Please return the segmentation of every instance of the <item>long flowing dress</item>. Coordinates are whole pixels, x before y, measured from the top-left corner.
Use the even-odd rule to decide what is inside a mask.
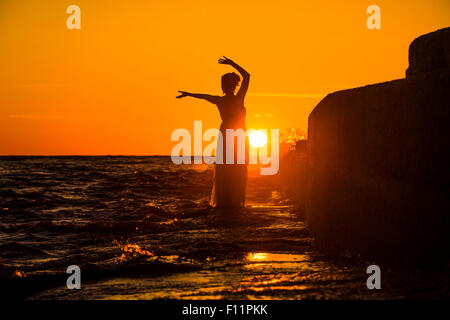
[[[245,133],[246,129],[245,119],[246,111],[244,104],[244,99],[237,96],[223,96],[216,103],[222,120],[220,131],[222,134],[222,143],[218,142],[218,146],[216,150],[216,160],[218,154],[222,149],[223,159],[223,165],[216,161],[214,174],[214,183],[211,196],[210,205],[214,207],[223,208],[237,208],[245,206],[245,199],[247,180],[248,146],[248,140],[245,136],[244,146],[245,145],[245,164],[238,164],[237,157],[239,144],[236,136],[232,145],[227,145],[226,133],[226,129],[242,129]],[[233,164],[229,164],[226,160],[227,150],[230,151],[230,147],[234,149],[234,159]]]

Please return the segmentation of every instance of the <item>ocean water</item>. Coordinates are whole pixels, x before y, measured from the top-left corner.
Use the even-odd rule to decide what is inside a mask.
[[[380,299],[410,297],[419,294],[428,297],[439,295],[448,283],[448,269],[423,281],[416,281],[417,272],[384,270],[383,290],[368,290],[366,286],[366,268],[369,262],[331,261],[317,252],[305,221],[290,201],[282,196],[277,176],[258,176],[258,170],[250,170],[247,194],[247,208],[240,210],[221,210],[209,208],[208,204],[212,183],[212,167],[205,165],[173,165],[169,157],[0,157],[0,280],[5,296],[31,299],[153,299],[158,298],[191,299]],[[82,290],[70,290],[66,288],[66,268],[71,265],[80,265],[82,276]]]

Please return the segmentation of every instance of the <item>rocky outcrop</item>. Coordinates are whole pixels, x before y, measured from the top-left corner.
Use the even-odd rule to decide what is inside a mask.
[[[417,74],[443,70],[450,68],[450,28],[445,28],[416,38],[411,44],[409,48],[409,66],[406,72],[406,77],[417,75]]]
[[[407,78],[333,93],[324,98],[309,115],[308,142],[308,182],[306,202],[306,217],[320,248],[336,254],[348,252],[378,259],[385,258],[391,262],[441,258],[448,258],[450,198],[450,73],[448,56],[449,32],[448,28],[415,39],[410,48],[410,65]]]
[[[307,140],[298,140],[296,143],[295,148],[289,152],[284,156],[280,158],[280,163],[279,176],[282,193],[284,197],[289,199],[294,203],[297,215],[304,217],[306,199],[307,191],[306,193],[307,183],[307,155],[306,150]]]

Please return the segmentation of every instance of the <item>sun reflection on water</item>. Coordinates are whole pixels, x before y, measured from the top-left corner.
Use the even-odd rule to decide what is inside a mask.
[[[252,261],[265,261],[267,258],[267,254],[265,253],[249,253],[247,256],[247,260]]]
[[[246,256],[246,260],[250,262],[303,262],[308,261],[308,256],[303,254],[282,254],[272,253],[258,252],[256,253],[250,253]]]

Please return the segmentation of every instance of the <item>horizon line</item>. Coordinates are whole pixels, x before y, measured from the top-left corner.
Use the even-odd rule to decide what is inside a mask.
[[[0,158],[3,157],[173,157],[169,153],[168,155],[158,154],[94,154],[90,155],[84,154],[66,154],[68,155],[60,154],[10,154],[8,155],[4,154],[0,154]],[[189,157],[193,158],[206,157],[203,155],[193,155],[189,156],[180,156],[184,158],[189,158]],[[205,156],[208,157],[216,157],[214,156]]]
[[[172,155],[166,155],[156,154],[152,155],[148,154],[116,154],[91,154],[93,155],[85,154],[66,154],[68,155],[62,154],[0,154],[0,157],[94,157],[98,156],[99,157],[104,156],[102,157],[111,156],[124,156],[122,157],[131,156],[129,157],[136,156],[150,156],[169,157]]]

